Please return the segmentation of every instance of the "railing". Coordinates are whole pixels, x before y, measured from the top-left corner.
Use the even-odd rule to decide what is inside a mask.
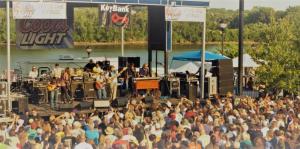
[[[96,3],[103,4],[120,4],[139,5],[146,5],[144,6],[151,5],[159,5],[163,6],[170,5],[174,2],[175,6],[183,6],[202,7],[209,7],[209,0],[10,0],[8,1],[21,2],[58,2],[77,3],[93,3],[98,4]],[[4,2],[7,0],[0,0],[0,1]]]

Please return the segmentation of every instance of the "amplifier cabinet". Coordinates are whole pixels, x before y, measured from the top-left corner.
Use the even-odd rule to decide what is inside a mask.
[[[71,94],[73,98],[78,99],[83,99],[84,97],[84,84],[81,82],[72,82],[71,85]]]
[[[43,87],[42,86],[38,87],[34,87],[34,90],[32,96],[33,94],[33,99],[34,101],[32,102],[37,103],[47,103],[48,101],[48,92],[47,87]]]
[[[96,96],[95,83],[93,82],[85,82],[84,85],[84,94],[85,98],[96,98]]]

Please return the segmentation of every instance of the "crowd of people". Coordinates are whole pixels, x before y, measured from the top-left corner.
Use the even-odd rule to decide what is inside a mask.
[[[288,97],[275,100],[272,96],[268,96],[258,99],[254,99],[247,97],[234,97],[228,93],[227,97],[216,97],[211,99],[191,101],[185,98],[173,103],[169,101],[163,102],[155,102],[150,105],[144,104],[140,99],[131,99],[125,108],[121,110],[111,108],[104,112],[100,112],[96,111],[91,114],[82,114],[75,110],[71,112],[67,112],[59,116],[52,115],[48,118],[43,118],[34,110],[18,115],[13,115],[13,123],[1,123],[0,132],[0,148],[39,149],[145,149],[225,149],[300,149],[300,98],[293,99]]]

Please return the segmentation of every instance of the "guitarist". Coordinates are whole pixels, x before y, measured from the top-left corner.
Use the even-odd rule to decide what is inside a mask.
[[[51,109],[55,109],[56,108],[56,104],[58,99],[58,93],[59,85],[56,81],[55,78],[55,76],[47,86],[48,94],[49,94],[50,102]]]
[[[96,81],[95,85],[96,91],[97,99],[103,99],[107,98],[107,93],[105,87],[106,82],[106,78],[103,72],[100,72],[96,77]]]
[[[119,73],[116,71],[115,66],[111,65],[109,70],[107,74],[108,81],[106,82],[108,82],[111,95],[111,100],[112,100],[116,99],[117,93],[117,84],[118,82],[117,77],[124,72],[127,68],[128,67],[123,68]]]

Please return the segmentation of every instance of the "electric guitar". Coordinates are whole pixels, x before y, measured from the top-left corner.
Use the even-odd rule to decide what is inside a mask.
[[[128,69],[128,67],[124,67],[123,69],[114,76],[113,77],[109,77],[107,80],[107,83],[111,83],[115,78],[119,77],[122,73]]]

